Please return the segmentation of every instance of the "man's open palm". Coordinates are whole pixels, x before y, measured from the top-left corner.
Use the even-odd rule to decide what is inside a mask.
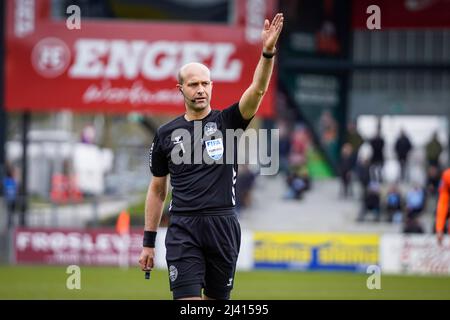
[[[276,49],[275,48],[276,43],[281,32],[283,26],[283,22],[284,18],[282,13],[277,13],[273,20],[270,24],[269,20],[265,19],[264,26],[262,33],[263,50],[271,52]]]

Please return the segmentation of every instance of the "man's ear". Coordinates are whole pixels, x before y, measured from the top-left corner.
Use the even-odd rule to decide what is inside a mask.
[[[177,85],[176,83],[176,87],[180,90],[182,91],[182,85],[178,83]]]

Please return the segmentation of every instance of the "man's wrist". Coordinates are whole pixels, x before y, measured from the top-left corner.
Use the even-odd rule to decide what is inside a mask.
[[[156,231],[144,231],[143,243],[143,247],[155,248],[155,241],[157,233]]]
[[[270,47],[263,46],[263,52],[265,52],[270,54],[275,53],[277,49],[276,50],[276,46],[268,46]]]
[[[276,48],[269,49],[267,48],[263,48],[262,55],[265,58],[269,59],[273,58],[276,54]]]

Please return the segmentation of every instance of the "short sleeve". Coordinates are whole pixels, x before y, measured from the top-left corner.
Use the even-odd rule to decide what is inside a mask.
[[[241,113],[239,109],[239,105],[240,104],[236,103],[223,110],[222,111],[222,118],[226,128],[233,129],[241,129],[245,130],[246,129],[253,118],[247,120],[243,118]]]
[[[157,132],[154,139],[150,149],[149,156],[149,162],[150,170],[154,176],[161,177],[166,176],[169,172],[167,159],[163,151],[162,145],[159,136]]]

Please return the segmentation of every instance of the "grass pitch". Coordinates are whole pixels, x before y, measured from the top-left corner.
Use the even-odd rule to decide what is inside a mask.
[[[231,299],[260,300],[291,300],[330,299],[347,300],[366,299],[450,299],[450,277],[426,276],[403,276],[381,275],[381,289],[369,290],[366,285],[369,274],[327,272],[258,271],[250,272],[237,272]],[[136,299],[164,300],[172,298],[169,288],[168,272],[164,270],[156,270],[152,272],[150,280],[144,280],[144,274],[136,267],[125,269],[110,267],[81,267],[81,289],[68,290],[66,286],[68,276],[65,266],[0,266],[0,299],[117,299],[121,300]]]

